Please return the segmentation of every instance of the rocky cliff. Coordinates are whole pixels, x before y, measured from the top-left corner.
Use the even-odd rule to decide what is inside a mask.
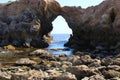
[[[62,8],[63,12],[61,14],[66,20],[70,28],[72,29],[73,33],[70,38],[68,44],[67,42],[66,46],[69,46],[73,48],[84,49],[94,49],[98,47],[98,46],[101,47],[112,49],[115,49],[116,47],[115,45],[119,46],[120,38],[120,4],[120,0],[108,0],[104,1],[100,4],[96,6],[88,7],[87,9],[83,9],[80,7],[70,7],[66,6]]]
[[[1,42],[0,46],[4,46],[10,44],[14,45],[15,46],[21,46],[32,47],[30,46],[37,47],[47,47],[49,42],[50,42],[49,39],[50,39],[49,32],[51,32],[52,28],[52,21],[58,16],[61,11],[61,7],[60,7],[59,3],[58,3],[54,0],[18,0],[20,1],[10,2],[9,3],[2,5],[1,3],[0,8],[0,44]]]
[[[68,24],[71,29],[72,29],[73,33],[70,38],[68,43],[64,45],[74,48],[81,49],[95,49],[99,47],[100,48],[114,49],[119,47],[120,45],[119,46],[120,37],[119,39],[120,33],[120,4],[119,6],[120,2],[119,0],[107,0],[103,2],[99,5],[90,7],[86,9],[82,9],[81,7],[70,7],[66,6],[62,8],[61,7],[57,1],[53,0],[19,0],[14,2],[10,2],[6,4],[0,4],[0,46],[3,46],[11,44],[15,46],[36,47],[47,47],[50,42],[51,37],[50,36],[50,32],[52,31],[53,25],[52,27],[52,22],[58,15],[62,15],[64,17]]]

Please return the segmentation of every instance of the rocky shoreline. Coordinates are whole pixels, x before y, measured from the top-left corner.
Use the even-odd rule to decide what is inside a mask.
[[[24,52],[24,57],[17,58],[17,59],[11,62],[10,60],[7,62],[1,62],[0,67],[0,80],[120,80],[120,54],[112,55],[107,55],[99,53],[95,54],[87,52],[83,52],[77,51],[78,52],[73,52],[74,55],[68,56],[64,54],[57,56],[54,55],[48,52],[47,50],[43,49],[37,49],[30,52],[29,51],[25,53]],[[22,51],[12,50],[7,50],[10,51],[12,55],[14,52],[14,57],[16,53],[16,56],[22,53]],[[0,54],[2,54],[1,52]]]
[[[0,80],[120,80],[120,19],[120,0],[106,0],[99,5],[85,9],[83,9],[80,7],[61,7],[57,1],[53,0],[18,0],[7,4],[0,4],[0,61]],[[45,49],[40,49],[48,47],[52,39],[50,32],[52,31],[53,27],[52,23],[57,16],[61,15],[66,21],[73,32],[69,40],[65,45],[74,49],[73,55],[69,56],[64,54],[56,56],[49,52]],[[67,49],[52,49],[56,51],[59,50],[70,50],[66,48]],[[21,49],[21,47],[25,47]]]

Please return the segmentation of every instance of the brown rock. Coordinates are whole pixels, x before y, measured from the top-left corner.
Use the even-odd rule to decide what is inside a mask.
[[[82,9],[81,7],[66,7],[68,6],[63,7],[63,12],[61,13],[63,17],[64,17],[68,24],[71,29],[72,29],[73,33],[70,38],[68,43],[65,45],[75,48],[80,49],[84,49],[88,48],[91,49],[95,49],[96,46],[107,46],[105,47],[112,45],[116,45],[120,40],[119,35],[120,37],[120,28],[119,30],[120,23],[120,19],[119,21],[120,15],[120,4],[119,6],[120,1],[118,0],[106,0],[99,4],[100,5],[90,7],[86,9]]]
[[[85,65],[78,65],[80,66],[75,66],[69,67],[68,66],[67,71],[73,74],[75,74],[75,75],[77,78],[79,80],[86,76],[91,76],[95,74]]]
[[[0,6],[0,40],[1,44],[0,46],[5,46],[9,44],[14,45],[20,47],[20,46],[29,47],[39,47],[41,48],[48,47],[49,42],[50,44],[51,36],[49,34],[51,31],[53,27],[52,26],[52,21],[59,15],[61,11],[61,7],[60,7],[59,3],[54,0],[34,0],[36,1],[30,0],[20,0],[18,1],[12,2],[8,4]],[[44,38],[45,35],[48,38]]]
[[[105,78],[101,75],[93,75],[95,76],[87,77],[86,77],[81,80],[105,80]]]
[[[120,72],[118,71],[113,70],[109,70],[107,71],[103,71],[102,73],[105,77],[109,79],[112,78],[116,77],[120,77]]]
[[[76,75],[74,75],[70,73],[66,72],[67,73],[64,73],[56,78],[56,80],[77,80],[75,76]]]
[[[30,53],[29,55],[32,56],[38,56],[43,59],[52,60],[56,60],[57,58],[57,57],[51,54],[47,51],[45,50],[40,49],[36,50]]]
[[[23,72],[17,73],[12,74],[11,80],[33,80],[33,79],[37,80],[41,80],[47,77],[48,77],[47,73],[46,73],[42,71],[31,70],[27,72]]]
[[[4,46],[4,49],[9,50],[15,50],[15,47],[11,45],[7,45],[9,46]]]
[[[37,64],[37,62],[33,61],[28,58],[21,58],[20,60],[16,61],[16,65],[28,65],[29,66]]]

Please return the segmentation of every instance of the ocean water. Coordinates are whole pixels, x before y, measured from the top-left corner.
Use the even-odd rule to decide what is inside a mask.
[[[50,46],[46,49],[50,52],[49,53],[53,54],[57,56],[63,54],[65,54],[69,56],[73,54],[72,53],[73,50],[66,47],[64,47],[64,45],[68,40],[70,36],[69,34],[52,34],[52,35],[54,39],[53,43],[49,45]],[[24,58],[30,57],[28,56],[29,52],[34,51],[34,48],[33,50],[30,48],[21,48],[17,50],[24,51],[19,53],[21,54],[17,53],[14,53],[11,51],[0,49],[0,63],[5,63],[5,64],[10,62],[10,63],[14,62],[19,59]]]
[[[51,54],[58,55],[64,54],[69,55],[71,55],[73,50],[74,49],[67,48],[69,47],[64,47],[64,45],[68,40],[70,36],[70,34],[52,34],[54,40],[53,40],[52,44],[49,45],[48,50]]]

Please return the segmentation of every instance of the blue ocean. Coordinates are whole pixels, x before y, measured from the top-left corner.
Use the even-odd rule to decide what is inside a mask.
[[[52,34],[53,38],[53,40],[52,44],[49,45],[48,49],[50,53],[55,55],[59,55],[63,54],[70,55],[72,54],[73,49],[68,48],[69,47],[64,47],[64,45],[68,40],[70,36],[70,34]],[[63,50],[67,48],[68,50]]]

